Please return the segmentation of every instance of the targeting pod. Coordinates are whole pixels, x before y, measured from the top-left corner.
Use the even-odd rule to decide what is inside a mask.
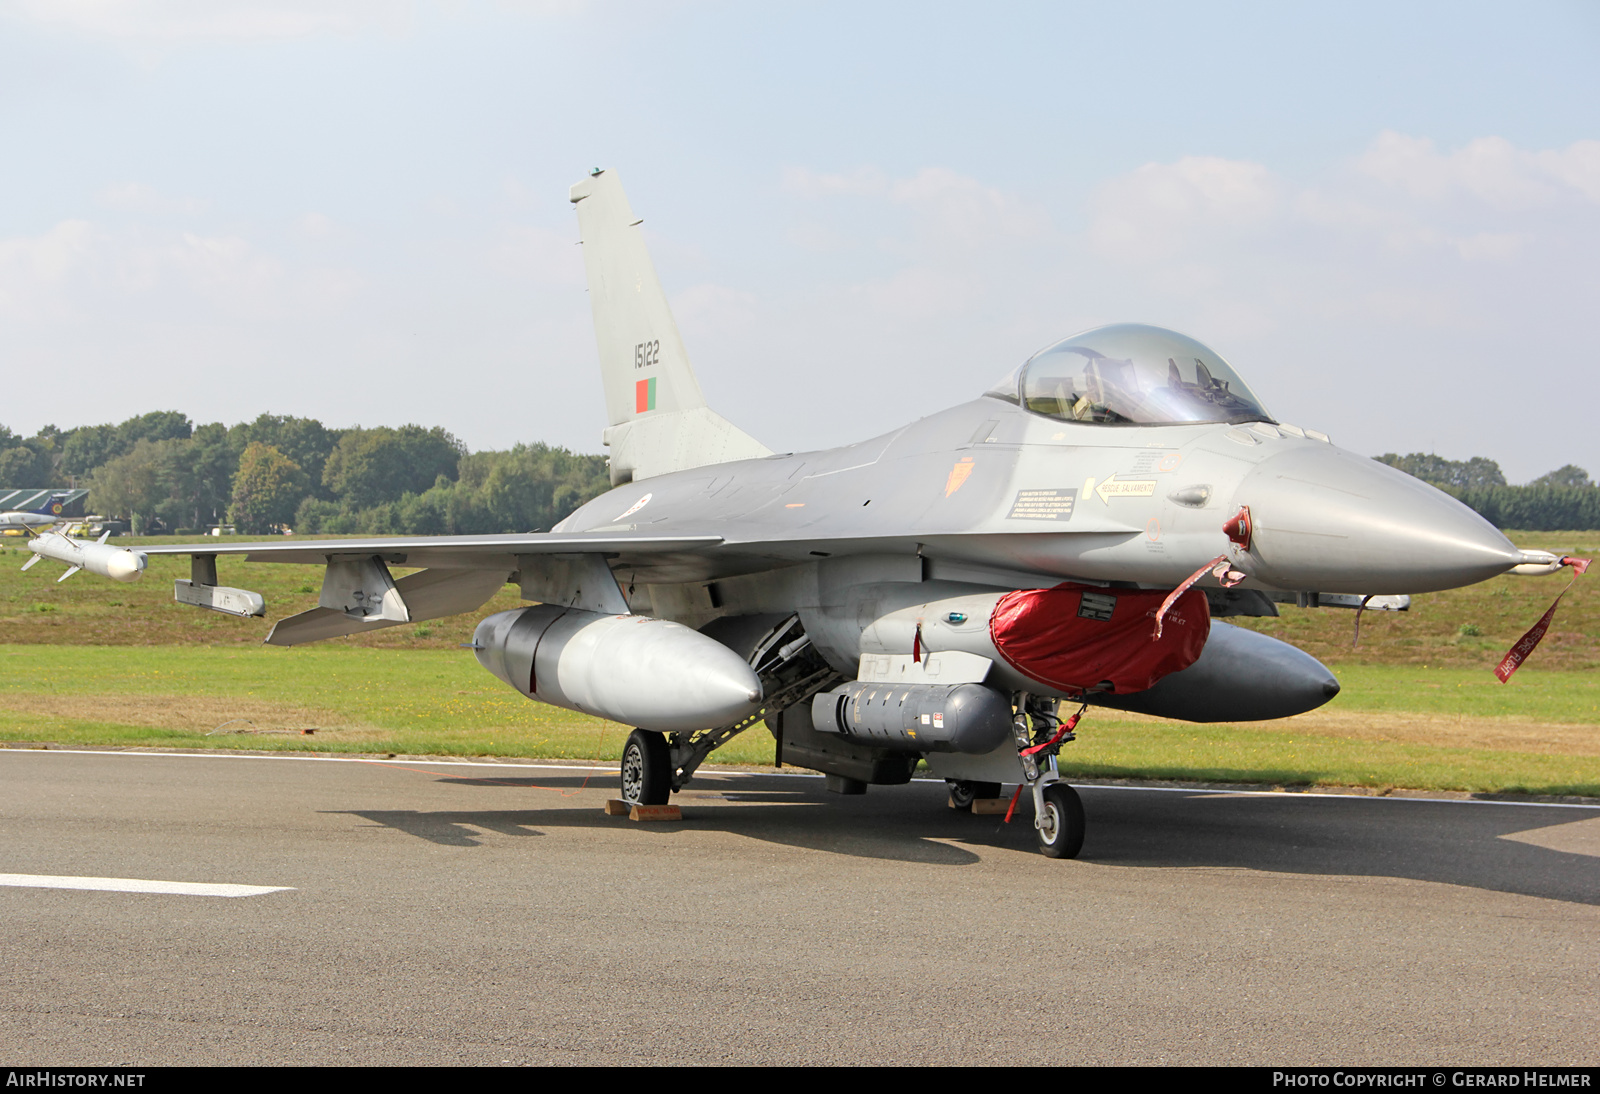
[[[932,685],[856,681],[817,695],[812,699],[812,724],[819,732],[839,734],[862,743],[907,750],[980,754],[991,752],[1011,736],[1012,708],[1009,697],[982,684]]]

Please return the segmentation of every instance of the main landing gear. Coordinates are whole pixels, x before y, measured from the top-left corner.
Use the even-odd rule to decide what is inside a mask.
[[[669,748],[663,733],[635,729],[628,738],[624,748],[621,767],[621,798],[630,804],[649,805],[667,805],[671,794],[672,768]]]
[[[978,782],[966,780],[951,781],[949,788],[950,805],[960,811],[969,811],[975,799],[994,799],[1000,796],[1002,788],[1000,783],[990,782]]]
[[[837,682],[841,677],[817,653],[801,627],[798,615],[788,616],[759,636],[748,658],[762,685],[763,702],[759,708],[734,724],[700,730],[671,733],[634,729],[624,747],[621,774],[621,798],[632,805],[668,805],[671,794],[688,783],[702,762],[715,750],[741,732],[763,721],[768,713],[784,710]]]

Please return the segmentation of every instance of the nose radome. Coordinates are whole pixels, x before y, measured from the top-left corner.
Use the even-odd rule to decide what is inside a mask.
[[[1287,589],[1358,593],[1417,593],[1461,587],[1498,575],[1523,560],[1521,552],[1494,527],[1456,499],[1394,468],[1328,445],[1306,443],[1267,458],[1243,480],[1234,501],[1250,508],[1253,538],[1244,568],[1266,584]]]

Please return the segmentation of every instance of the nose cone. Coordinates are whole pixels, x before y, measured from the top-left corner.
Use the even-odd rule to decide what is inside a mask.
[[[1358,593],[1413,593],[1467,586],[1502,573],[1521,561],[1521,551],[1475,512],[1442,492],[1394,468],[1328,445],[1308,442],[1267,458],[1243,480],[1234,501],[1249,507],[1254,530],[1246,570],[1265,583],[1287,589]]]
[[[106,575],[119,582],[131,582],[140,579],[147,568],[148,556],[141,552],[122,550],[110,555],[107,561]]]

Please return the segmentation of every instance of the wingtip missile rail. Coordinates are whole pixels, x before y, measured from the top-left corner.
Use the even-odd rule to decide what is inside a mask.
[[[70,568],[58,581],[62,581],[83,569],[120,582],[132,582],[142,577],[147,567],[148,559],[145,553],[126,548],[114,547],[105,542],[109,533],[103,534],[99,540],[92,542],[82,542],[60,533],[50,532],[40,534],[29,540],[28,548],[35,555],[21,567],[25,570],[32,566],[42,557],[66,563]]]

